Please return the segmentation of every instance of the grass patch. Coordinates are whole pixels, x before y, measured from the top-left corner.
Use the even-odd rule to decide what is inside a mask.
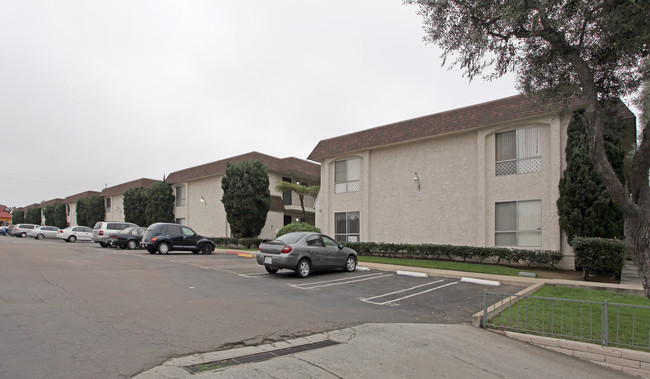
[[[449,261],[421,260],[415,259],[388,258],[384,257],[364,256],[359,256],[358,258],[360,262],[378,263],[418,267],[436,269],[440,269],[490,274],[514,276],[518,276],[521,270],[509,267],[472,263]]]
[[[528,298],[505,310],[489,322],[497,327],[541,335],[553,335],[565,338],[602,344],[605,329],[609,346],[629,347],[641,350],[650,350],[650,300],[642,296],[627,295],[603,291],[554,286],[545,286],[536,292],[533,298]],[[603,301],[608,301],[606,327],[603,327]],[[635,305],[644,306],[649,308],[632,308],[624,305]]]
[[[189,366],[185,366],[186,369],[195,374],[219,369],[236,365],[238,364],[232,360],[224,360],[218,361],[205,363]]]

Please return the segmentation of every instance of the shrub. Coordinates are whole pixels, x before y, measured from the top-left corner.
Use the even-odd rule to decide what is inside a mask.
[[[575,252],[576,266],[582,267],[584,279],[587,279],[590,273],[611,274],[618,276],[619,278],[624,265],[625,253],[625,246],[624,241],[615,239],[591,238],[575,237],[572,242],[572,246]]]
[[[563,254],[557,251],[517,249],[494,247],[459,246],[447,245],[423,244],[405,244],[362,242],[348,242],[343,244],[353,249],[361,256],[402,257],[420,259],[438,259],[444,257],[450,260],[461,259],[465,261],[471,261],[482,262],[487,259],[492,259],[499,263],[519,264],[521,262],[527,266],[540,265],[554,267],[563,258]]]
[[[292,232],[300,231],[315,232],[320,233],[320,229],[314,226],[307,223],[302,222],[300,223],[292,223],[287,225],[283,227],[277,232],[276,237]]]

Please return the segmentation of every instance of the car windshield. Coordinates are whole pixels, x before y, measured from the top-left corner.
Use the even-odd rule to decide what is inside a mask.
[[[304,235],[305,234],[299,233],[290,233],[281,236],[276,239],[277,240],[282,242],[286,244],[292,244],[296,242],[301,239]]]

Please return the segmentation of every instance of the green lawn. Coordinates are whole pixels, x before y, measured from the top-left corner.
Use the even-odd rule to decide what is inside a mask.
[[[602,302],[607,301],[607,325],[608,341],[610,346],[632,346],[644,350],[650,350],[650,300],[642,296],[627,295],[604,291],[591,290],[554,286],[544,286],[532,296],[545,298],[528,298],[507,309],[489,322],[496,327],[500,327],[543,335],[558,335],[566,338],[600,343],[603,339],[603,307]],[[649,308],[633,308],[618,304],[627,304],[644,306]],[[585,302],[570,301],[580,300]]]
[[[519,276],[519,274],[522,270],[509,267],[472,263],[448,261],[422,260],[378,257],[368,256],[358,256],[359,262],[379,263],[417,267],[449,270],[491,274],[514,276]]]

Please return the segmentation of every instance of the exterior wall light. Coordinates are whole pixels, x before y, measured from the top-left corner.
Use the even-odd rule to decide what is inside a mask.
[[[420,179],[416,171],[413,178],[413,181],[417,183],[418,193],[418,195],[421,191]]]
[[[200,201],[204,206],[207,205],[207,202],[205,198],[203,197],[205,196],[201,196]]]

